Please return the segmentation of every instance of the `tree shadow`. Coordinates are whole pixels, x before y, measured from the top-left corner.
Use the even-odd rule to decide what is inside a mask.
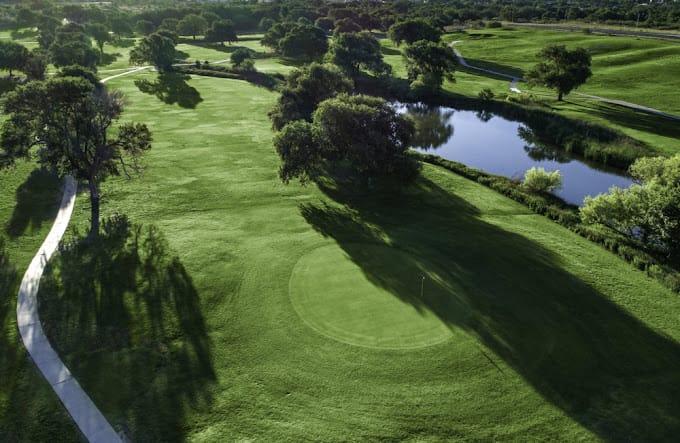
[[[16,204],[9,220],[6,225],[6,232],[12,239],[24,234],[28,229],[32,231],[39,229],[44,221],[51,221],[55,216],[61,189],[61,182],[55,173],[46,169],[34,169],[24,182],[16,189]]]
[[[400,55],[403,53],[397,49],[392,48],[385,46],[381,46],[381,51],[383,55]]]
[[[102,53],[104,54],[100,54],[100,58],[99,65],[102,66],[107,66],[115,62],[118,58],[122,56],[122,54],[118,53]]]
[[[61,247],[60,254],[51,262],[41,284],[40,309],[46,333],[79,381],[116,428],[124,430],[133,441],[183,441],[187,414],[195,410],[206,410],[212,402],[209,387],[215,379],[210,343],[198,293],[190,276],[178,257],[172,254],[166,241],[157,228],[134,225],[120,215],[104,222],[102,235],[95,241],[87,241],[80,237]]]
[[[311,226],[325,237],[332,238],[363,271],[368,279],[418,309],[431,311],[452,328],[460,328],[473,335],[531,384],[535,390],[578,422],[607,440],[671,441],[680,431],[680,347],[677,342],[654,331],[587,284],[563,269],[559,258],[550,251],[520,235],[508,232],[480,219],[477,208],[422,177],[416,187],[399,195],[375,196],[351,196],[331,187],[322,186],[322,190],[339,204],[305,204],[300,206],[301,213]],[[364,252],[365,243],[382,245],[409,253],[394,255],[394,260],[406,260],[410,263],[388,263],[373,259]],[[421,275],[426,277],[425,290],[421,298],[419,287]],[[403,274],[405,268],[414,269],[411,275]]]
[[[134,81],[135,86],[143,93],[154,95],[160,100],[167,104],[176,104],[184,108],[194,109],[203,100],[198,90],[187,83],[191,76],[176,72],[163,72],[158,75],[156,80],[150,81],[146,79],[138,79]]]

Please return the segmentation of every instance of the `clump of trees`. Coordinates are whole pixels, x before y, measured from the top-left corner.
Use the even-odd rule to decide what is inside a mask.
[[[391,66],[384,62],[380,44],[376,38],[369,32],[365,31],[358,33],[340,33],[334,37],[328,53],[328,60],[332,63],[338,66],[351,77],[357,77],[363,69],[377,75],[387,75],[391,73]]]
[[[410,44],[423,40],[435,42],[439,42],[441,38],[441,30],[424,19],[416,18],[397,22],[389,28],[389,37],[398,47],[403,42]]]
[[[304,120],[311,121],[312,114],[320,102],[342,93],[350,93],[355,85],[335,65],[312,63],[302,68],[292,71],[287,78],[286,83],[282,88],[277,104],[269,113],[274,130],[280,130],[287,124],[296,120]]]
[[[232,43],[238,41],[237,33],[236,33],[233,22],[230,20],[215,20],[205,35],[205,40],[209,42],[224,44],[224,42]]]
[[[562,184],[562,177],[560,171],[556,170],[551,172],[546,171],[544,168],[537,167],[533,167],[526,171],[523,182],[523,186],[532,192],[541,193],[551,192],[561,188]]]
[[[583,48],[577,48],[573,50],[569,50],[563,45],[550,45],[541,50],[538,56],[542,61],[530,70],[527,76],[527,81],[531,84],[544,86],[557,91],[557,100],[562,101],[563,97],[586,82],[592,76],[591,65],[591,57],[587,50]]]
[[[326,53],[328,49],[328,39],[325,32],[321,29],[313,25],[305,23],[277,23],[268,30],[263,37],[262,44],[272,49],[278,53],[286,57],[310,60],[318,59]]]
[[[658,157],[641,158],[630,167],[630,174],[638,182],[627,189],[612,188],[609,193],[593,197],[587,197],[581,210],[582,219],[586,223],[604,225],[630,238],[639,240],[649,247],[664,253],[677,263],[680,258],[680,154],[670,158]]]
[[[0,41],[0,69],[8,70],[10,79],[13,76],[14,72],[18,70],[23,72],[29,80],[40,80],[44,78],[47,65],[47,61],[43,52],[38,48],[30,51],[20,44],[12,41]]]
[[[288,124],[276,135],[274,144],[282,162],[279,172],[280,178],[286,183],[297,178],[303,183],[317,178],[338,167],[347,167],[364,186],[370,186],[377,179],[389,178],[399,183],[408,183],[418,175],[420,165],[406,154],[415,130],[412,121],[400,114],[387,102],[379,98],[362,95],[341,95],[321,102],[314,114],[311,122],[300,120]]]
[[[110,175],[129,175],[140,170],[139,157],[151,148],[151,134],[146,125],[137,123],[126,123],[119,126],[116,135],[111,131],[111,127],[119,118],[123,110],[123,102],[121,93],[107,90],[103,85],[98,87],[84,78],[59,76],[45,81],[34,81],[21,86],[7,95],[3,108],[7,118],[1,128],[0,168],[11,167],[17,160],[35,155],[40,164],[56,171],[61,175],[71,175],[87,184],[90,196],[91,210],[90,234],[94,236],[99,232],[100,204],[100,184]]]
[[[49,45],[48,51],[50,60],[55,66],[60,67],[74,65],[79,65],[95,69],[100,59],[100,55],[93,46],[90,37],[86,34],[83,26],[75,23],[68,23],[56,29],[53,42]]]
[[[188,14],[177,23],[176,27],[176,31],[181,35],[191,35],[195,41],[197,35],[200,35],[204,33],[208,27],[208,23],[205,18],[199,15],[195,14]]]
[[[238,48],[231,54],[230,59],[233,67],[245,71],[252,71],[255,69],[254,62],[254,51],[247,48]]]
[[[420,40],[413,43],[406,47],[404,54],[407,70],[409,80],[413,83],[411,85],[416,91],[427,92],[436,92],[440,90],[444,80],[454,81],[453,74],[457,65],[457,59],[452,48],[442,43],[424,40]]]

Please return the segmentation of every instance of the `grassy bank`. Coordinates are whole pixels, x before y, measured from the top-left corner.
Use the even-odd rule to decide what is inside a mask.
[[[67,251],[53,263],[40,288],[41,312],[51,339],[104,414],[138,440],[157,441],[242,439],[347,441],[359,439],[380,440],[520,439],[530,435],[549,440],[666,439],[680,431],[678,297],[610,253],[490,189],[435,166],[425,165],[422,179],[399,193],[369,194],[280,184],[267,111],[277,98],[274,93],[241,81],[203,77],[186,80],[177,93],[191,99],[167,101],[166,96],[139,92],[134,80],[157,81],[153,73],[112,80],[111,85],[126,92],[129,104],[124,118],[148,123],[156,138],[143,177],[133,181],[112,180],[104,186],[104,215],[125,212],[133,223],[157,226],[157,231],[112,225],[97,248]],[[79,197],[73,223],[81,231],[87,224],[87,200]]]

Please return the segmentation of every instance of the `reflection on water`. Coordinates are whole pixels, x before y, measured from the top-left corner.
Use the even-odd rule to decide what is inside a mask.
[[[410,115],[415,121],[417,134],[413,144],[418,150],[429,151],[444,158],[491,173],[521,180],[525,171],[535,166],[544,168],[549,171],[560,170],[563,178],[563,187],[554,193],[569,203],[581,205],[586,195],[595,195],[606,192],[613,186],[625,188],[632,184],[632,180],[619,172],[591,164],[574,157],[562,150],[556,149],[539,142],[535,129],[530,128],[521,123],[510,121],[486,111],[462,111],[444,107],[432,107],[421,104],[398,105],[398,109]]]

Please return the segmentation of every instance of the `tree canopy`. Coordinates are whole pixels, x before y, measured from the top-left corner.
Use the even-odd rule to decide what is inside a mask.
[[[583,48],[577,48],[573,50],[569,50],[563,45],[551,45],[544,48],[538,55],[543,61],[536,65],[527,75],[527,79],[531,84],[544,86],[557,91],[558,95],[559,102],[574,89],[585,83],[592,76],[591,65],[591,57],[587,50]]]
[[[230,20],[216,20],[212,25],[210,29],[206,32],[205,40],[211,42],[218,42],[222,44],[226,41],[230,43],[238,41],[237,33],[236,33],[233,22]]]
[[[353,89],[353,84],[335,65],[324,65],[317,63],[312,63],[302,68],[294,70],[288,75],[286,83],[282,90],[276,105],[269,113],[274,129],[279,130],[289,122],[300,119],[311,120],[312,114],[320,102],[341,93],[350,93]]]
[[[208,27],[208,23],[205,18],[199,15],[195,14],[187,14],[183,19],[178,22],[177,27],[177,32],[181,35],[191,35],[194,40],[197,35],[204,33]]]
[[[286,57],[308,59],[306,60],[318,59],[326,53],[328,49],[328,44],[327,37],[324,31],[312,25],[304,24],[295,24],[279,41],[278,48],[281,54]]]
[[[29,58],[30,54],[26,47],[18,43],[11,41],[0,41],[0,69],[8,70],[11,78],[13,70],[21,70],[26,64]]]
[[[343,165],[349,167],[353,174],[365,185],[369,185],[375,179],[390,178],[404,184],[415,178],[419,170],[419,164],[405,154],[414,134],[414,126],[410,120],[397,112],[389,103],[379,98],[361,95],[341,95],[321,102],[314,114],[311,122],[297,121],[285,126],[275,138],[274,144],[282,162],[279,173],[284,183],[296,178],[304,182],[315,179],[329,170]]]
[[[158,33],[154,33],[144,38],[130,51],[130,61],[132,64],[141,65],[148,63],[152,64],[161,71],[166,71],[171,70],[176,57],[175,42],[170,38]]]
[[[417,41],[424,40],[435,42],[439,42],[441,38],[441,30],[424,19],[416,18],[414,19],[408,19],[396,23],[389,28],[389,36],[398,46],[403,42],[411,44]]]
[[[366,70],[376,75],[386,75],[391,73],[391,66],[384,62],[380,44],[376,38],[372,36],[369,32],[364,31],[359,33],[342,33],[335,36],[331,44],[328,56],[328,60],[332,63],[338,66],[351,76],[356,77],[362,70]]]
[[[453,74],[457,65],[457,58],[452,48],[444,44],[425,40],[421,40],[407,46],[404,52],[408,77],[416,87],[423,87],[430,91],[436,91],[440,89],[444,79],[454,81]]]
[[[99,54],[93,47],[90,39],[85,33],[84,28],[80,25],[74,23],[70,23],[56,29],[54,41],[49,47],[50,60],[55,66],[59,67],[73,65],[79,65],[95,69],[99,59]]]
[[[151,147],[151,133],[144,124],[126,123],[119,126],[116,137],[109,130],[123,110],[122,94],[107,91],[103,86],[98,88],[84,78],[66,77],[56,77],[45,81],[30,82],[8,94],[4,104],[4,111],[8,117],[1,129],[0,167],[10,167],[17,159],[31,156],[34,150],[39,163],[64,175],[71,175],[79,180],[86,181],[90,192],[91,212],[91,234],[96,235],[99,228],[99,206],[100,200],[99,185],[107,176],[133,173],[139,169],[138,158]]]

